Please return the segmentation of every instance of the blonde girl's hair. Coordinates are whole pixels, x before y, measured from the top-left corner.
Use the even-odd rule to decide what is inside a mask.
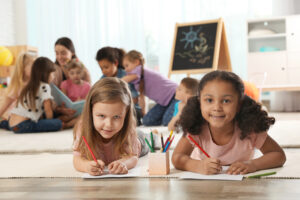
[[[143,56],[142,53],[139,52],[135,50],[132,50],[130,51],[124,55],[124,60],[125,58],[127,59],[131,62],[135,62],[137,60],[139,61],[141,66],[142,66],[141,72],[141,76],[139,86],[139,91],[142,96],[144,93],[145,82],[144,81],[144,67],[145,61]]]
[[[81,71],[83,71],[85,67],[84,66],[82,62],[80,61],[78,60],[80,59],[74,58],[76,59],[72,59],[66,66],[67,70],[70,70],[78,67],[78,69],[79,67]]]
[[[12,74],[12,77],[7,90],[7,94],[13,94],[13,96],[18,96],[19,94],[20,89],[24,88],[25,84],[24,77],[25,79],[25,68],[31,61],[32,63],[35,58],[35,57],[27,52],[24,52],[20,54],[19,55],[17,58],[15,67]]]
[[[81,135],[85,137],[93,152],[100,152],[103,150],[101,148],[103,139],[101,135],[97,132],[93,124],[93,106],[99,102],[104,103],[108,103],[121,102],[125,105],[127,110],[123,125],[120,131],[113,137],[114,143],[114,155],[118,154],[122,157],[132,155],[132,146],[131,142],[133,137],[137,137],[135,129],[136,127],[136,121],[134,115],[134,109],[130,91],[127,83],[120,79],[113,77],[107,77],[102,79],[95,83],[89,92],[87,96],[82,115],[81,117],[82,121],[81,131]],[[93,159],[81,136],[79,139],[79,144],[77,149],[81,154],[81,156],[89,160]]]
[[[32,67],[30,79],[28,83],[22,90],[18,99],[17,103],[21,103],[22,106],[26,105],[28,108],[36,110],[36,98],[41,82],[48,83],[50,74],[55,71],[55,67],[53,62],[49,59],[45,57],[38,57],[34,62]]]

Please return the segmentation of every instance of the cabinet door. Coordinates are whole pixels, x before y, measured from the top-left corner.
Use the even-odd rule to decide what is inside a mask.
[[[299,27],[300,21],[300,16],[289,16],[288,18],[287,16],[286,22],[287,40],[287,51],[295,51],[300,50],[300,25]]]
[[[288,84],[293,85],[298,85],[299,87],[300,83],[300,68],[288,68],[287,72],[287,76]]]
[[[264,86],[273,86],[286,85],[287,83],[287,77],[286,73],[287,59],[286,51],[277,51],[279,52],[275,52],[253,53],[249,53],[248,56],[248,79],[249,81],[254,80],[256,76],[260,75],[260,76],[266,72],[267,74],[266,79],[264,83]],[[261,83],[257,83],[255,84],[261,85]]]
[[[300,50],[298,51],[288,51],[287,56],[287,66],[289,69],[292,68],[296,68],[300,69]]]

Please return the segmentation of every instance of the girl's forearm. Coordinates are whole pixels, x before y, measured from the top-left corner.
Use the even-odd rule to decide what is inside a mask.
[[[195,172],[199,172],[200,170],[198,166],[199,166],[199,162],[202,162],[199,160],[195,160],[190,158],[190,156],[183,154],[176,154],[172,156],[172,162],[175,168],[181,170]]]
[[[278,167],[282,167],[286,160],[286,157],[283,151],[281,152],[271,152],[267,153],[260,157],[251,161],[251,163],[255,166],[256,170],[256,171],[266,169]]]
[[[126,166],[128,170],[134,168],[136,165],[138,161],[138,157],[136,156],[130,156],[132,157],[123,158],[119,160],[124,163]]]
[[[88,161],[83,159],[79,156],[73,156],[73,165],[76,170],[82,172],[87,172],[86,166],[87,166],[86,162]]]

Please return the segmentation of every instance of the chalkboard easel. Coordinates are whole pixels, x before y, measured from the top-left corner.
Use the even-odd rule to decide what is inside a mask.
[[[208,20],[199,22],[191,23],[176,24],[175,29],[175,33],[168,77],[172,74],[188,74],[206,73],[215,70],[224,70],[231,71],[231,64],[229,52],[224,23],[222,18],[214,20]]]

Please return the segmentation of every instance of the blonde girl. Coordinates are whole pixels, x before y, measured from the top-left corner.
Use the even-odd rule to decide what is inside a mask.
[[[30,76],[33,60],[34,62],[34,57],[30,54],[26,52],[24,52],[19,55],[16,61],[16,65],[12,75],[12,77],[4,97],[3,102],[0,107],[0,117],[4,119],[8,119],[8,113],[15,105],[15,103],[20,93],[20,92],[28,82],[30,78]]]
[[[96,82],[88,94],[82,115],[82,121],[78,128],[81,135],[76,135],[74,143],[77,143],[74,154],[74,166],[76,170],[89,173],[91,175],[103,175],[105,166],[107,166],[110,174],[124,174],[128,173],[128,170],[136,166],[139,156],[145,155],[148,149],[146,147],[143,138],[138,137],[135,129],[136,127],[136,122],[133,110],[133,103],[130,91],[126,82],[114,77],[107,77]],[[81,136],[85,136],[86,139],[97,159],[97,163],[93,160],[92,156],[84,142]]]

